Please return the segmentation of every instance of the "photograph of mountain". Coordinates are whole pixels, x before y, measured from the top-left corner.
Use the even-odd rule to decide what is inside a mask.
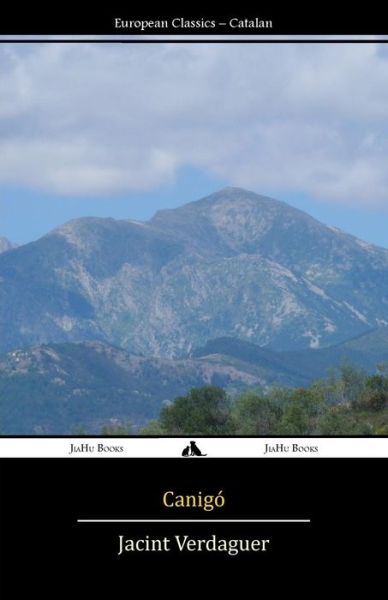
[[[256,47],[177,44],[142,47],[86,44],[24,44],[16,47],[11,42],[0,47],[0,269],[0,435],[130,434],[135,435],[382,435],[388,433],[388,287],[386,134],[388,52],[377,45],[261,45]]]

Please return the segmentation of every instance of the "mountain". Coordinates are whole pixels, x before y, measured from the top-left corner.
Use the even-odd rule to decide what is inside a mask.
[[[3,237],[0,236],[0,254],[14,248],[16,248],[16,244],[13,243],[8,240],[7,238]]]
[[[162,359],[133,355],[119,348],[96,342],[51,344],[13,351],[0,356],[0,434],[68,434],[82,430],[89,433],[99,433],[104,425],[132,422],[136,430],[158,415],[163,405],[188,392],[191,388],[209,384],[223,387],[233,394],[242,390],[254,387],[267,388],[275,386],[308,386],[314,379],[326,377],[328,369],[347,363],[374,371],[377,363],[388,362],[388,326],[374,331],[334,347],[316,350],[310,349],[291,352],[276,352],[239,339],[223,338],[210,341],[190,359]]]
[[[225,361],[194,359],[179,360],[155,359],[132,355],[121,349],[96,342],[86,342],[78,344],[67,343],[63,344],[43,345],[13,352],[0,356],[0,434],[70,434],[80,428],[92,433],[99,433],[103,425],[131,421],[137,428],[158,415],[162,405],[194,387],[210,384],[235,390],[264,383],[257,375],[237,368]]]
[[[183,358],[212,339],[231,336],[273,350],[300,350],[334,345],[388,323],[388,250],[371,245],[339,230],[322,224],[303,212],[284,203],[236,188],[227,188],[200,200],[175,209],[159,211],[149,222],[92,218],[78,219],[65,224],[37,241],[0,255],[0,351],[6,352],[16,348],[49,343],[99,341],[122,348],[132,353],[167,358]]]
[[[374,373],[378,364],[388,364],[388,327],[385,326],[354,338],[343,343],[326,348],[276,352],[239,339],[229,338],[222,338],[211,340],[202,348],[197,349],[193,354],[195,358],[209,361],[213,360],[220,364],[224,361],[228,364],[238,365],[239,369],[243,371],[248,371],[248,364],[255,368],[252,372],[258,376],[261,372],[261,379],[271,386],[275,382],[280,385],[307,386],[316,379],[327,377],[329,369],[337,369],[343,365],[351,365]]]

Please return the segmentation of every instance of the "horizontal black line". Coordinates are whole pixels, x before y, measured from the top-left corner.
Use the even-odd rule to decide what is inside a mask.
[[[314,39],[280,40],[246,40],[242,39],[236,40],[220,40],[216,39],[204,40],[205,39],[197,40],[186,40],[182,39],[174,40],[169,39],[165,40],[164,39],[146,40],[141,39],[129,40],[118,40],[112,39],[106,40],[90,39],[92,40],[78,39],[71,40],[67,39],[46,40],[48,39],[30,39],[26,40],[16,39],[8,39],[6,40],[0,39],[0,43],[19,44],[47,43],[50,44],[60,43],[69,44],[161,44],[252,44],[387,44],[388,40],[378,40],[350,39],[352,40],[340,39],[335,40],[327,39],[318,40]]]
[[[275,460],[279,462],[283,461],[296,461],[303,462],[310,461],[328,462],[333,463],[334,461],[351,462],[367,462],[378,461],[379,463],[388,462],[388,457],[384,456],[316,456],[315,457],[307,456],[288,457],[283,455],[270,458],[266,458],[262,456],[247,456],[241,457],[237,456],[228,456],[206,457],[207,462],[240,462],[251,462],[261,460]],[[80,456],[76,458],[68,456],[0,456],[0,463],[5,462],[37,461],[42,462],[85,461],[97,460],[98,461],[118,460],[122,461],[161,462],[168,462],[184,460],[181,456],[120,456],[96,456],[93,458],[90,456]]]

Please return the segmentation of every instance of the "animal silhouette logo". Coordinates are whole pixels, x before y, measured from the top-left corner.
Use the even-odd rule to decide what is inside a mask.
[[[190,445],[187,446],[183,449],[182,454],[183,457],[190,457],[188,456],[195,457],[206,456],[208,455],[202,453],[200,449],[198,447],[195,441],[190,441]]]

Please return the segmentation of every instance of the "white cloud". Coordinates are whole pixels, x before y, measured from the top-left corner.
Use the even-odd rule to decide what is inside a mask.
[[[220,175],[231,184],[253,188],[260,192],[270,193],[272,189],[298,190],[329,201],[388,205],[387,133],[388,103],[388,55],[376,44],[324,45],[100,45],[86,44],[14,46],[10,44],[0,47],[0,183],[15,183],[64,194],[106,194],[131,190],[152,189],[172,178],[179,167],[192,166]]]

